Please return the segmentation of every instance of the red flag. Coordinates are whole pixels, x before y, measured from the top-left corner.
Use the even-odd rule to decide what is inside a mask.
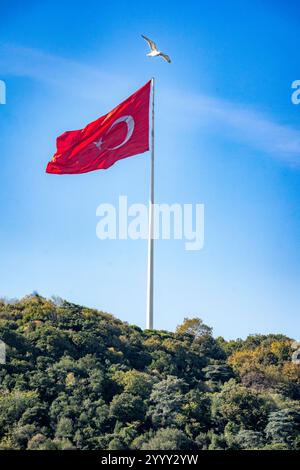
[[[87,125],[84,129],[66,132],[57,138],[57,150],[53,158],[48,164],[46,170],[47,173],[63,174],[72,174],[83,173],[100,169],[107,169],[117,161],[124,158],[145,152],[149,149],[149,110],[150,88],[151,80],[149,82],[106,115]]]

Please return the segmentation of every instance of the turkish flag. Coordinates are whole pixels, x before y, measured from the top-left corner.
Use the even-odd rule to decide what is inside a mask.
[[[72,174],[83,173],[100,169],[107,169],[117,161],[124,158],[145,152],[149,150],[149,108],[150,90],[151,80],[149,82],[119,105],[110,112],[94,121],[81,130],[68,131],[57,138],[57,150],[54,156],[47,166],[46,173],[65,174]]]

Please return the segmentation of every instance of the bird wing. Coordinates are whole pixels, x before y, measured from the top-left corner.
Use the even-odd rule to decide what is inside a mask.
[[[162,53],[158,54],[166,61],[169,63],[171,63],[171,59],[170,58],[167,54]]]
[[[157,51],[157,44],[156,46],[155,42],[143,35],[142,36],[147,42],[149,46],[152,51]]]

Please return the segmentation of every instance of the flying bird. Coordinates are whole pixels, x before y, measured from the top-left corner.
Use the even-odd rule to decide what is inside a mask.
[[[159,56],[169,63],[171,63],[170,57],[166,54],[158,50],[157,46],[155,43],[155,42],[143,35],[142,36],[147,42],[150,48],[151,52],[146,55],[150,57],[155,57]]]

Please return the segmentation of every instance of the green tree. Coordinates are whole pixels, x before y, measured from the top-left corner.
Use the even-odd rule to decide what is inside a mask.
[[[59,439],[71,439],[73,435],[73,424],[72,419],[65,417],[61,417],[57,424],[56,429],[55,437]]]
[[[172,376],[168,376],[166,379],[154,385],[150,398],[150,405],[148,411],[148,416],[151,417],[153,424],[156,428],[175,426],[179,424],[183,416],[184,418],[183,408],[186,403],[186,399],[184,393],[187,388],[187,384],[182,380]]]
[[[111,417],[123,423],[135,421],[139,421],[144,419],[146,410],[145,405],[142,399],[129,393],[124,392],[114,397],[110,405],[109,413]]]
[[[265,439],[263,433],[251,430],[240,430],[236,436],[235,437],[235,442],[238,448],[245,450],[248,449],[259,449],[263,447]]]
[[[216,424],[218,423],[223,426],[228,422],[232,422],[242,426],[247,429],[258,430],[264,429],[267,421],[269,412],[275,408],[275,404],[268,398],[251,391],[240,385],[235,383],[232,379],[224,385],[221,391],[213,396],[212,403],[212,415]]]
[[[190,439],[181,431],[176,429],[168,428],[158,430],[154,436],[147,442],[142,445],[141,449],[144,450],[196,450],[196,444]]]
[[[274,443],[282,443],[291,446],[296,439],[300,433],[300,411],[286,408],[271,413],[265,431],[268,440]]]
[[[138,395],[144,399],[149,398],[152,388],[154,380],[149,374],[135,370],[130,370],[125,372],[123,371],[118,371],[113,375],[113,379],[119,384],[121,385],[125,392],[134,395]]]

